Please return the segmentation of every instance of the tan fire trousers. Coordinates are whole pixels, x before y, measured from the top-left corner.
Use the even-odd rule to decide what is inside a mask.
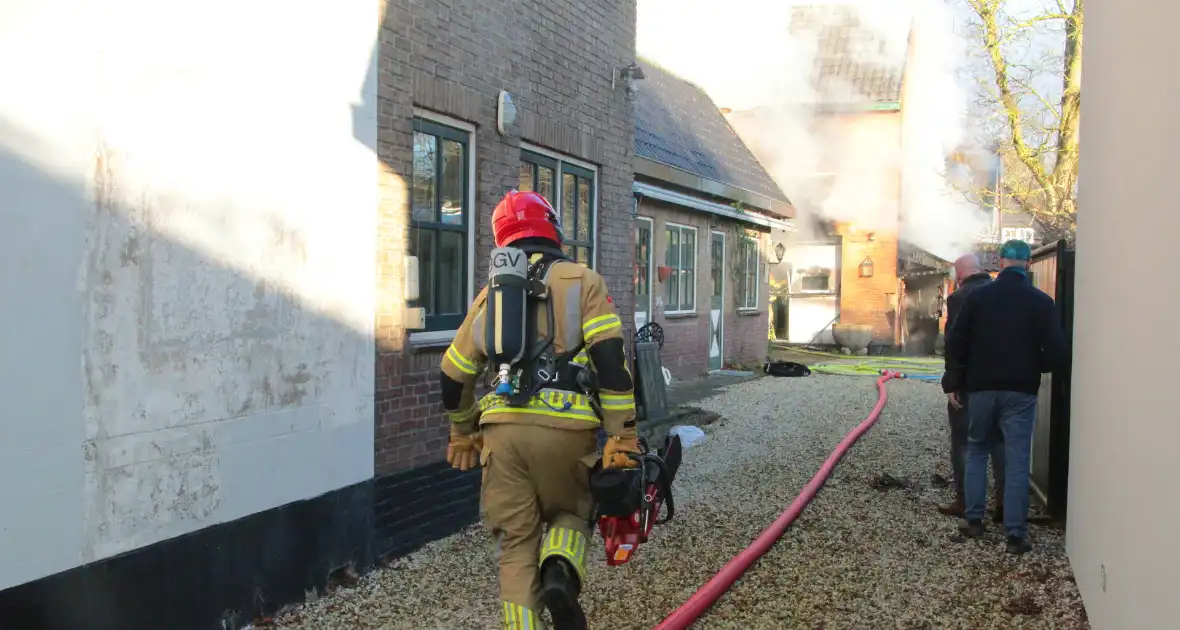
[[[592,538],[591,512],[593,504],[589,488],[589,470],[598,457],[595,431],[562,429],[533,425],[522,417],[522,424],[508,423],[486,424],[480,428],[483,434],[481,507],[484,523],[496,540],[500,577],[500,589],[506,617],[529,615],[537,609],[540,592],[540,563],[555,555],[569,561],[584,585],[588,545]]]

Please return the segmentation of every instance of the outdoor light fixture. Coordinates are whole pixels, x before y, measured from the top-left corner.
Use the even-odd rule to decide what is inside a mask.
[[[634,91],[634,81],[641,80],[646,78],[640,66],[635,62],[625,66],[612,66],[612,90],[616,89],[617,79],[625,79],[626,90],[629,97]]]
[[[873,276],[873,263],[870,257],[866,257],[859,266],[859,277],[864,278],[869,278]]]
[[[775,245],[774,250],[776,257],[776,262],[781,263],[785,255],[785,246],[781,242]]]
[[[501,135],[506,134],[509,126],[515,123],[517,116],[517,109],[510,94],[506,91],[500,91],[498,96],[497,109],[497,129]]]

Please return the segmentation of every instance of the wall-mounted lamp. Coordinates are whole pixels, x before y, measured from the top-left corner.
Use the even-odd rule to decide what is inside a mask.
[[[779,242],[774,246],[774,251],[776,258],[776,263],[781,263],[785,255],[785,247],[783,243]]]
[[[874,269],[873,263],[870,257],[866,257],[858,267],[858,275],[862,278],[872,278]]]
[[[628,97],[634,93],[634,81],[641,80],[646,78],[640,66],[636,62],[625,66],[612,66],[612,90],[616,89],[617,80],[624,80]]]
[[[507,128],[515,123],[517,116],[517,109],[510,94],[505,91],[500,91],[498,96],[497,109],[497,128],[500,134],[506,134]]]

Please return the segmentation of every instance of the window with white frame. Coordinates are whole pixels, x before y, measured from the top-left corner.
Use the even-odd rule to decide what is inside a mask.
[[[665,240],[666,253],[665,260],[667,266],[672,269],[667,281],[667,289],[665,299],[665,313],[670,314],[695,312],[695,298],[696,242],[697,232],[696,228],[668,223],[666,227]]]
[[[742,235],[738,240],[738,257],[736,291],[737,304],[739,309],[758,309],[758,294],[760,259],[758,240],[748,235]]]
[[[536,191],[554,206],[561,218],[561,227],[564,237],[564,250],[571,259],[588,267],[593,267],[594,231],[594,207],[596,192],[596,175],[594,171],[559,159],[522,148],[519,181],[519,191]]]
[[[425,308],[427,331],[448,331],[457,329],[465,316],[467,307],[469,218],[470,212],[468,205],[470,135],[467,131],[416,117],[413,122],[413,158],[411,167],[412,197],[409,236],[409,254],[417,257],[419,270],[419,298],[416,305]]]

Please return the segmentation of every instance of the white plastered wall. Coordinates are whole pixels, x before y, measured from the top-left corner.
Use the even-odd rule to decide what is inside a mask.
[[[376,188],[376,72],[373,60],[380,4],[375,0],[321,6],[265,0],[183,3],[172,0],[0,0],[0,400],[0,589],[192,531],[369,479],[372,475]]]
[[[1175,182],[1178,166],[1180,75],[1161,68],[1180,54],[1175,25],[1180,22],[1180,4],[1158,0],[1147,0],[1131,9],[1116,3],[1089,3],[1086,25],[1078,227],[1068,510],[1066,547],[1093,628],[1097,630],[1167,630],[1180,626],[1180,509],[1175,452],[1180,441],[1180,407],[1176,394],[1176,357],[1180,355],[1180,338],[1175,334],[1179,301],[1175,263],[1180,220]]]

